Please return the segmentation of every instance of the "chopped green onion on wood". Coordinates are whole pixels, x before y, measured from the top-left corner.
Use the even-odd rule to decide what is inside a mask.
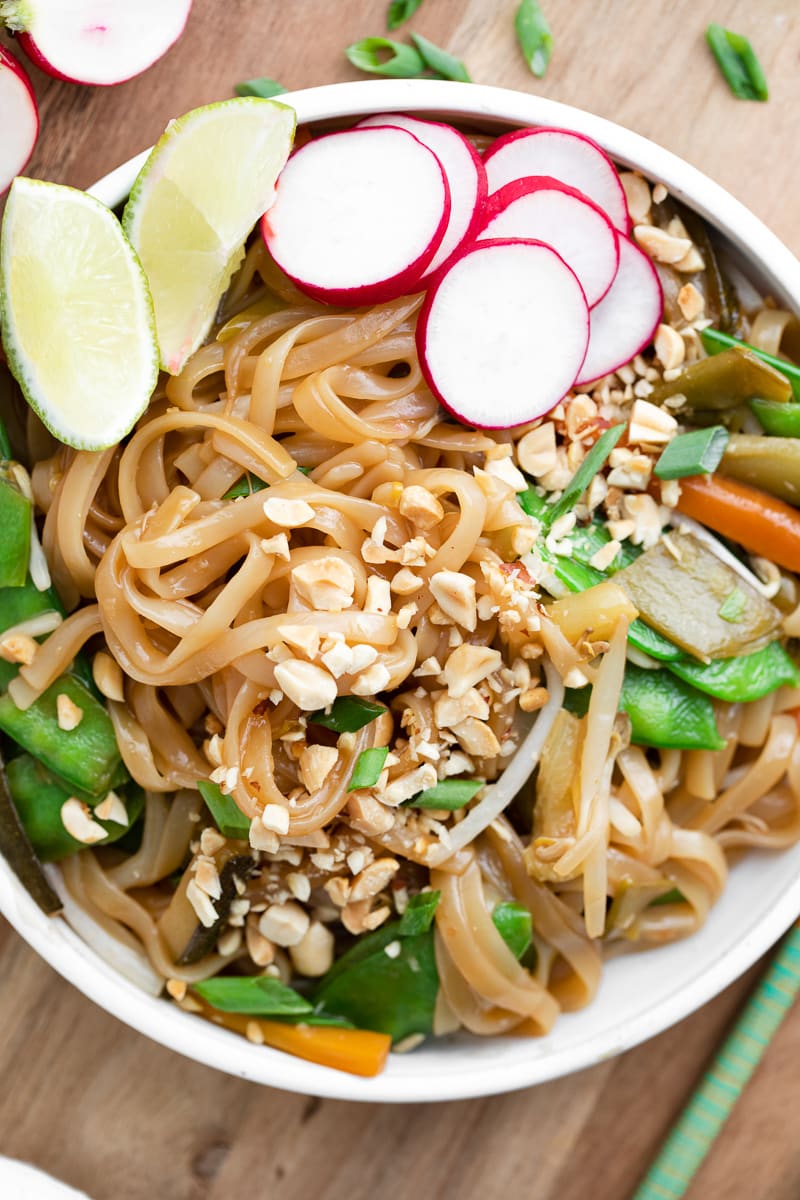
[[[391,0],[388,11],[387,18],[387,28],[392,31],[409,20],[414,15],[421,5],[424,0]]]
[[[412,32],[411,37],[426,67],[442,78],[450,80],[465,82],[471,82],[471,78],[464,64],[459,60],[421,35]]]
[[[345,55],[353,66],[364,72],[394,78],[415,78],[423,74],[426,68],[426,63],[414,47],[382,37],[368,37],[348,46],[345,51]]]
[[[768,87],[764,73],[748,39],[742,35],[725,29],[717,23],[710,23],[706,30],[706,40],[731,91],[737,99],[761,101],[766,101],[769,97]]]
[[[262,77],[244,81],[236,85],[234,89],[236,95],[242,97],[253,96],[263,98],[269,98],[284,93],[288,90],[276,80],[266,77]]]
[[[553,48],[553,37],[548,23],[540,5],[536,0],[522,0],[515,15],[515,31],[519,45],[533,75],[539,78],[543,77],[549,64]]]

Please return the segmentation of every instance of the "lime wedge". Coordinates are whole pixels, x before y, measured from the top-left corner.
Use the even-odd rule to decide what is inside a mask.
[[[170,124],[150,154],[135,183],[123,215],[123,225],[144,266],[153,296],[161,364],[170,374],[178,373],[189,355],[202,343],[213,321],[218,303],[243,255],[245,238],[274,199],[275,183],[292,147],[296,113],[290,108],[270,100],[250,97],[233,99],[195,109]]]
[[[56,437],[75,448],[95,450],[113,445],[130,430],[147,405],[158,376],[158,361],[153,310],[144,271],[113,213],[95,199],[76,189],[18,176],[10,189],[0,240],[0,317],[4,349],[10,366],[32,408]]]

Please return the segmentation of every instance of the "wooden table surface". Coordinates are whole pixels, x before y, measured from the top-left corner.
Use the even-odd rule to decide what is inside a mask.
[[[277,1200],[458,1197],[467,1200],[523,1195],[530,1200],[626,1200],[756,977],[757,968],[696,1014],[642,1047],[575,1076],[507,1097],[430,1106],[365,1106],[288,1095],[232,1079],[157,1047],[96,1008],[36,957],[6,924],[0,927],[0,1152],[32,1161],[101,1200],[220,1200],[242,1195]],[[792,0],[544,0],[557,45],[545,82],[533,80],[517,51],[513,31],[514,0],[426,0],[411,26],[466,60],[475,81],[534,91],[594,111],[650,136],[703,169],[739,197],[800,253],[800,159],[796,119],[800,57],[800,9]],[[384,33],[385,0],[199,0],[180,43],[147,74],[116,89],[86,89],[34,75],[43,131],[28,173],[82,187],[152,142],[170,118],[196,105],[226,97],[238,80],[268,74],[292,89],[356,77],[341,51],[351,40]],[[797,1116],[800,1009],[784,1025],[691,1190],[691,1200],[789,1200],[800,1195],[800,1147]],[[704,46],[703,29],[713,19],[752,38],[773,92],[768,105],[737,102],[729,95]]]

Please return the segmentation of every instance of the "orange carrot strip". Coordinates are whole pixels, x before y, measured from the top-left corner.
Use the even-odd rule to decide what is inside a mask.
[[[215,1010],[194,995],[191,999],[201,1006],[203,1015],[214,1023],[245,1035],[249,1025],[257,1026],[266,1044],[274,1048],[321,1065],[361,1076],[371,1077],[379,1074],[384,1068],[391,1044],[391,1038],[387,1035],[369,1031],[344,1029],[333,1026],[296,1025]]]
[[[738,543],[753,553],[762,556],[791,571],[800,572],[800,512],[784,502],[753,486],[712,474],[710,475],[685,477],[680,480],[681,493],[677,508],[681,512],[720,534]]]

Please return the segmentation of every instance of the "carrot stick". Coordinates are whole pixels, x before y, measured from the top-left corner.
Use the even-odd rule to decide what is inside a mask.
[[[791,571],[800,572],[800,512],[784,502],[753,486],[712,474],[687,477],[680,480],[681,493],[677,508],[681,512],[720,534],[738,543],[754,554],[762,556]]]
[[[255,1018],[242,1014],[226,1013],[214,1009],[194,995],[191,1000],[199,1004],[205,1017],[215,1023],[247,1036],[249,1026],[251,1039],[260,1033],[264,1043],[274,1048],[331,1068],[362,1076],[371,1077],[377,1075],[383,1070],[391,1044],[391,1038],[387,1035],[364,1030],[352,1030],[331,1026],[314,1026],[279,1022]]]

